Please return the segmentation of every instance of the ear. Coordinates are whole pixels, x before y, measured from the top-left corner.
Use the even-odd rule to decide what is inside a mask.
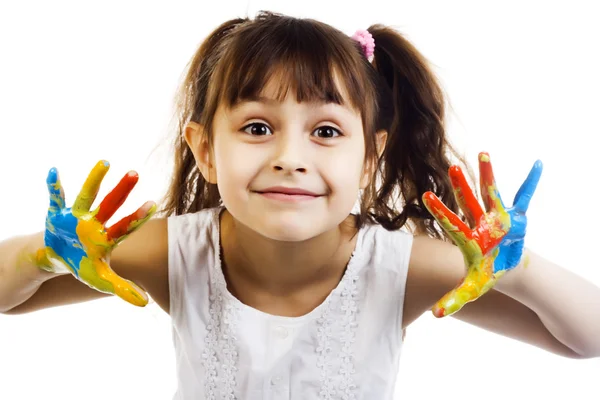
[[[374,160],[369,160],[369,162],[365,164],[363,171],[363,175],[361,179],[360,185],[360,189],[365,189],[369,185],[370,181],[374,178],[377,166],[378,161],[383,153],[387,141],[388,133],[386,130],[381,130],[376,132],[376,148],[377,158]]]
[[[216,170],[212,162],[212,150],[209,145],[204,130],[203,126],[195,122],[191,121],[186,126],[184,130],[184,137],[187,144],[194,156],[197,165],[201,173],[206,181],[212,184],[217,184],[217,178]]]

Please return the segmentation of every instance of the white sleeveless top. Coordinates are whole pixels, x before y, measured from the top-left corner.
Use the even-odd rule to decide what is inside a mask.
[[[170,311],[175,349],[178,387],[174,400],[223,399],[281,400],[286,399],[344,399],[385,400],[393,397],[403,339],[401,326],[407,273],[413,235],[402,231],[390,232],[378,225],[365,225],[359,232],[354,253],[340,282],[323,303],[308,314],[300,317],[273,316],[243,304],[228,292],[220,261],[219,216],[222,207],[168,218]]]

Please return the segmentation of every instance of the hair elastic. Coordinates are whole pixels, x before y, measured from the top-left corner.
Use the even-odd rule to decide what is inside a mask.
[[[352,37],[352,39],[356,41],[360,44],[367,59],[371,62],[373,58],[375,46],[375,42],[371,34],[368,30],[362,29],[358,29]]]

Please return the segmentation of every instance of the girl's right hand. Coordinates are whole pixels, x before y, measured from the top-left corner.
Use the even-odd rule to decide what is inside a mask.
[[[98,193],[101,183],[109,168],[109,163],[101,160],[91,171],[72,207],[66,208],[64,192],[59,179],[57,170],[53,168],[49,171],[47,182],[50,198],[50,204],[46,220],[45,247],[37,251],[36,260],[39,267],[45,270],[56,273],[70,273],[76,278],[90,287],[103,293],[114,294],[133,305],[144,306],[148,303],[148,297],[144,290],[132,282],[121,277],[114,272],[109,265],[111,251],[124,239],[151,218],[157,208],[154,202],[147,202],[136,211],[108,228],[104,225],[123,203],[137,182],[138,174],[130,171],[105,198],[97,208],[92,211],[90,209]]]

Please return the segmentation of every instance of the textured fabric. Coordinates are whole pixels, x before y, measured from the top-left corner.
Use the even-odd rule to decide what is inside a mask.
[[[273,316],[245,305],[228,292],[221,267],[219,237],[219,215],[222,207],[185,215],[170,217],[168,221],[170,309],[177,366],[178,388],[174,399],[270,399],[392,399],[402,346],[402,314],[408,265],[413,235],[400,231],[390,232],[377,225],[367,225],[359,231],[356,246],[343,278],[322,304],[306,315],[299,317]]]

